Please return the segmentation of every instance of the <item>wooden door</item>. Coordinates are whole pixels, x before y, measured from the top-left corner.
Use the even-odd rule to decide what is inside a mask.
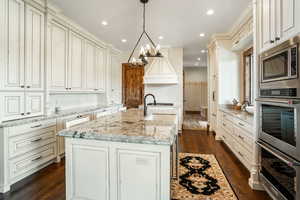
[[[27,90],[43,90],[44,78],[44,20],[44,13],[33,7],[26,5],[26,24],[25,28],[26,34],[25,33],[26,38],[25,41],[26,41],[25,45],[26,49],[25,54],[25,82]]]
[[[73,90],[79,90],[83,89],[83,81],[84,75],[83,77],[84,61],[84,42],[85,44],[84,38],[75,33],[71,31],[69,35],[69,57],[68,78],[68,87],[72,89]]]
[[[123,104],[128,108],[137,108],[138,106],[143,104],[144,90],[143,78],[144,76],[144,66],[132,66],[129,64],[123,64],[122,67],[123,73],[122,71],[123,76],[122,80],[123,82],[122,87],[123,85]]]

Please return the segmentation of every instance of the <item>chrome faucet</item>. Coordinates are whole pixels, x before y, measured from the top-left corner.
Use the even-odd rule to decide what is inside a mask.
[[[156,105],[156,100],[154,95],[152,94],[146,94],[144,98],[144,116],[148,115],[147,114],[147,105],[146,100],[148,96],[152,96],[154,101],[154,105]]]

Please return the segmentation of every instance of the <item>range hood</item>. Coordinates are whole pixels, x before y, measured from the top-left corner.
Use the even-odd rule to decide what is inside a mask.
[[[178,84],[178,76],[176,71],[170,62],[168,58],[168,50],[164,48],[161,52],[163,56],[163,57],[154,58],[149,66],[146,70],[144,77],[144,84]]]

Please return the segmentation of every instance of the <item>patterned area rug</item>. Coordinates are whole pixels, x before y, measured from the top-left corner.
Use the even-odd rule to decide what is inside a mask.
[[[202,119],[200,115],[201,114],[185,114],[183,124],[183,129],[188,130],[207,130],[207,121],[204,121],[203,117]]]
[[[179,179],[175,181],[174,179],[172,182],[172,199],[175,200],[237,200],[237,198],[228,182],[219,165],[214,155],[204,154],[197,154],[179,153]]]

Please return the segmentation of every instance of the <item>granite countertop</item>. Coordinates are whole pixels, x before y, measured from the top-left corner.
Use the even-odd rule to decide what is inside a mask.
[[[48,115],[39,116],[37,117],[27,118],[16,120],[9,121],[1,123],[0,124],[0,128],[16,126],[25,124],[30,123],[48,120],[55,119],[72,115],[78,114],[82,114],[91,112],[103,109],[103,110],[109,108],[119,106],[120,106],[121,108],[122,104],[117,104],[113,105],[110,105],[106,106],[102,105],[85,107],[73,109],[63,110],[57,113],[55,113]]]
[[[220,105],[219,108],[221,110],[224,112],[225,112],[233,116],[234,117],[236,117],[245,122],[251,125],[253,125],[254,121],[254,115],[246,112],[245,111],[237,110],[236,110],[227,105]]]
[[[75,126],[69,129],[66,129],[59,132],[60,136],[85,139],[98,140],[119,142],[132,143],[148,144],[167,145],[172,145],[176,134],[176,115],[151,115],[147,117],[144,117],[143,110],[139,109],[131,109],[129,110],[102,117],[98,119]]]

